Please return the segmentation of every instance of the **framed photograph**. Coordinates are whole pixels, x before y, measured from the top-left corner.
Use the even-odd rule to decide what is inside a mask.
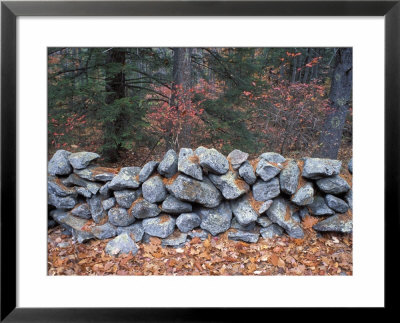
[[[396,1],[91,1],[57,2],[3,1],[1,7],[1,319],[6,322],[29,321],[168,321],[219,320],[235,320],[235,308],[360,307],[393,307],[388,280],[395,279],[389,261],[395,253],[393,239],[398,231],[398,159],[400,2]]]

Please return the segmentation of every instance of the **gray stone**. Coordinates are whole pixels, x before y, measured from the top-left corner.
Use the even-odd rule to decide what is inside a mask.
[[[200,229],[196,229],[189,232],[188,231],[188,236],[192,239],[197,237],[201,240],[203,241],[207,239],[209,234],[206,230]]]
[[[333,194],[339,194],[347,192],[350,188],[349,184],[343,178],[338,175],[330,177],[321,179],[320,179],[316,181],[316,184],[320,190],[326,193]]]
[[[350,159],[349,163],[348,164],[348,169],[351,174],[353,173],[353,159]]]
[[[78,204],[71,210],[71,214],[79,217],[83,219],[91,219],[91,215],[88,204],[86,203],[82,203]]]
[[[105,224],[97,226],[92,227],[91,232],[97,239],[106,239],[114,237],[117,235],[117,231],[116,229],[113,225],[109,223],[105,223]]]
[[[200,216],[202,221],[200,225],[201,228],[208,231],[214,236],[227,230],[228,230],[231,224],[232,216],[232,212],[229,206],[228,202],[222,202],[218,207],[212,208],[205,208],[201,207],[196,211]]]
[[[161,207],[163,212],[169,213],[172,214],[178,214],[190,212],[192,211],[192,206],[190,203],[184,202],[178,199],[171,195],[169,195],[163,202]]]
[[[135,217],[131,214],[124,208],[117,207],[113,207],[108,211],[108,215],[109,221],[112,224],[116,226],[128,226],[135,222]]]
[[[139,181],[143,183],[144,182],[150,177],[156,169],[158,167],[159,163],[155,161],[148,161],[143,167],[139,173]]]
[[[135,218],[140,219],[150,218],[158,216],[161,212],[161,209],[155,204],[153,204],[141,198],[136,201],[133,204],[129,211]]]
[[[116,205],[116,199],[113,197],[111,197],[107,199],[102,201],[102,205],[103,209],[107,211]]]
[[[72,172],[72,168],[69,162],[68,158],[71,153],[67,151],[63,150],[58,150],[56,152],[48,163],[48,173],[53,176],[58,175],[67,175],[71,173]]]
[[[300,218],[302,219],[300,220],[304,220],[307,215],[309,215],[310,212],[309,211],[307,207],[304,207],[299,209],[299,213],[298,213]]]
[[[278,225],[274,223],[267,227],[265,227],[260,229],[260,233],[262,237],[262,238],[267,239],[272,238],[278,236],[282,236],[284,232],[284,229]]]
[[[110,182],[108,182],[102,186],[99,191],[99,194],[103,196],[104,197],[109,197],[111,195],[111,191],[109,187]]]
[[[269,209],[273,202],[273,200],[268,200],[264,202],[263,203],[260,207],[258,211],[259,214],[263,214],[264,213]]]
[[[69,155],[68,159],[70,163],[73,167],[75,169],[81,169],[85,168],[94,160],[98,159],[101,156],[97,154],[92,152],[80,152],[76,153],[73,153]]]
[[[93,234],[90,232],[73,229],[72,230],[72,235],[75,240],[79,243],[83,243],[90,240],[94,238]]]
[[[339,175],[342,163],[342,162],[338,160],[327,159],[315,158],[306,158],[304,164],[302,175],[303,177],[313,179],[318,179],[335,175]]]
[[[188,148],[181,148],[180,153],[179,151],[178,166],[178,171],[179,171],[194,178],[198,180],[202,180],[203,176],[202,169],[198,163],[199,158],[195,155],[192,149]]]
[[[77,201],[75,197],[70,196],[64,197],[60,197],[54,194],[48,194],[48,204],[52,205],[59,209],[71,209],[76,205]]]
[[[300,170],[295,160],[290,160],[286,166],[281,172],[279,177],[280,181],[280,187],[281,191],[289,195],[293,195],[296,191],[298,184],[300,174]]]
[[[195,202],[210,208],[215,207],[221,203],[222,197],[219,191],[212,183],[208,178],[204,177],[203,181],[199,181],[187,176],[183,175],[179,175],[174,181],[173,183],[166,186],[167,190],[178,199],[189,202]]]
[[[302,206],[308,205],[314,202],[314,188],[312,183],[308,182],[306,184],[299,188],[299,189],[294,195],[291,199],[292,202],[297,205]]]
[[[326,219],[319,222],[313,226],[314,229],[318,231],[338,232],[347,233],[351,233],[352,231],[352,221],[351,217],[340,215],[342,214],[337,214],[335,215],[330,217]]]
[[[228,239],[236,241],[242,241],[250,243],[257,243],[259,238],[259,232],[237,231],[235,232],[231,231],[229,232],[228,233]]]
[[[47,225],[48,229],[50,229],[56,227],[58,225],[57,222],[51,219],[48,219],[48,227]]]
[[[167,178],[173,177],[177,172],[178,168],[178,158],[176,153],[174,150],[170,149],[164,156],[163,160],[159,164],[157,169],[159,174],[162,175]]]
[[[98,192],[102,185],[81,178],[75,174],[71,174],[62,182],[66,185],[76,185],[85,188],[91,192],[92,194],[96,194]]]
[[[298,223],[301,223],[301,218],[299,214],[299,211],[297,211],[293,213],[292,216],[293,220]]]
[[[100,195],[95,195],[91,198],[86,200],[89,205],[90,211],[93,219],[95,223],[100,223],[107,215],[102,206],[102,199]]]
[[[162,240],[162,246],[166,247],[170,247],[179,248],[184,246],[187,240],[187,233],[183,233],[176,230],[175,232]]]
[[[109,168],[93,165],[83,169],[74,169],[74,173],[80,177],[80,178],[85,179],[91,181],[97,181],[106,182],[111,181],[116,175],[118,170]]]
[[[125,254],[132,253],[132,255],[135,255],[139,250],[139,248],[135,242],[131,239],[127,233],[123,233],[118,236],[112,240],[108,242],[105,248],[105,251],[107,254],[115,256],[119,254]]]
[[[143,243],[148,244],[150,243],[150,240],[151,236],[145,232],[143,236],[142,241]]]
[[[91,198],[92,194],[93,195],[88,189],[81,187],[75,187],[76,192],[80,195],[86,198]]]
[[[254,170],[251,164],[247,161],[246,161],[240,166],[239,171],[239,175],[245,180],[247,184],[252,185],[256,182],[257,178],[255,174]]]
[[[299,224],[292,218],[293,210],[285,199],[280,197],[275,199],[273,203],[269,209],[268,208],[267,214],[270,220],[275,223],[284,228],[290,237],[297,238],[303,238],[304,234],[303,230]],[[289,216],[287,216],[287,212],[289,212]]]
[[[234,200],[230,201],[230,203],[231,209],[237,220],[241,225],[247,225],[255,221],[258,217],[258,213],[253,208],[250,203],[249,197],[250,196],[246,195]]]
[[[252,222],[246,225],[241,225],[238,221],[236,217],[233,217],[232,221],[231,222],[231,228],[236,229],[240,231],[253,231],[255,228],[255,223],[257,222]]]
[[[169,215],[166,214],[162,214],[156,217],[144,219],[142,223],[143,225],[144,231],[151,236],[155,236],[161,238],[165,238],[172,234],[174,231],[175,223],[175,219]]]
[[[133,190],[122,190],[120,191],[114,191],[114,196],[116,201],[118,205],[124,208],[130,208],[133,202],[139,197],[140,192],[138,189],[137,191]]]
[[[346,213],[349,208],[348,204],[344,201],[341,199],[329,194],[328,193],[325,197],[325,201],[330,208],[339,213]]]
[[[75,189],[74,188],[66,187],[62,181],[58,178],[56,177],[48,176],[48,187],[47,185],[48,194],[54,194],[60,197],[64,197],[71,196],[76,197],[77,193]]]
[[[94,237],[90,232],[83,230],[83,228],[88,220],[77,217],[66,211],[57,209],[50,212],[50,214],[56,222],[60,223],[60,224],[64,225],[71,230],[72,234],[79,243],[83,242],[93,238]]]
[[[116,175],[110,183],[108,187],[112,190],[121,190],[133,188],[134,189],[139,187],[140,185],[138,178],[139,173],[141,169],[138,167],[123,167],[125,168],[121,168],[120,172]]]
[[[208,149],[208,148],[202,146],[198,147],[195,151],[195,155],[199,156],[201,154],[207,151]]]
[[[282,171],[281,170],[281,169],[271,164],[265,160],[263,159],[259,159],[261,160],[257,163],[256,172],[256,173],[262,180],[267,181],[273,178]]]
[[[308,207],[308,208],[310,212],[313,216],[321,216],[332,215],[336,213],[331,209],[330,209],[326,203],[324,198],[321,196],[316,196],[314,199],[313,203],[309,204]]]
[[[183,232],[187,232],[192,230],[200,225],[201,221],[201,220],[200,216],[195,213],[182,213],[176,220],[176,224],[180,231]]]
[[[129,234],[132,239],[136,242],[140,242],[142,240],[144,233],[144,231],[143,226],[141,221],[138,221],[131,225],[124,227],[117,227],[117,234],[120,235],[120,234],[125,232]]]
[[[249,155],[250,154],[240,151],[242,150],[234,149],[227,157],[227,158],[230,162],[232,166],[232,168],[236,170],[237,169],[246,161]]]
[[[228,171],[225,175],[219,175],[209,174],[209,178],[213,183],[221,192],[225,199],[232,200],[237,198],[248,192],[250,188],[248,184],[244,181],[239,178],[237,172],[232,171]]]
[[[278,178],[274,178],[267,182],[266,182],[260,179],[258,179],[256,183],[253,185],[252,190],[253,195],[255,200],[258,201],[266,201],[272,199],[276,197],[280,194],[280,187]]]
[[[277,153],[273,152],[267,152],[260,155],[259,158],[261,158],[269,162],[276,163],[283,163],[287,160],[284,157]]]
[[[212,173],[219,174],[217,175],[222,175],[226,173],[229,169],[229,163],[226,157],[216,150],[216,149],[213,148],[204,150],[199,154],[196,153],[199,158],[199,163],[203,168]]]
[[[352,189],[351,189],[344,195],[344,199],[350,208],[351,209],[353,209],[353,198]]]
[[[152,203],[156,203],[164,201],[167,196],[167,191],[161,177],[157,175],[149,178],[142,185],[142,194],[145,199],[149,202]]]
[[[261,227],[265,228],[273,224],[273,222],[266,216],[263,216],[259,217],[256,221]]]

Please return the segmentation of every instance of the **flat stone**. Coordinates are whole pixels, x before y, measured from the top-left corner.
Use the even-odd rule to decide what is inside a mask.
[[[171,149],[164,155],[164,156],[163,160],[159,164],[157,169],[159,174],[162,175],[167,178],[173,177],[177,172],[178,170],[178,157],[175,151]]]
[[[195,210],[200,216],[202,221],[200,225],[201,228],[208,231],[214,236],[220,233],[224,232],[228,230],[231,224],[232,216],[232,212],[229,206],[228,202],[222,202],[218,207],[212,208],[205,208],[201,207],[197,210]]]
[[[286,160],[283,156],[277,153],[273,152],[267,152],[260,155],[259,158],[261,158],[267,161],[267,162],[278,163],[284,163]]]
[[[336,214],[336,215],[330,217],[326,219],[319,222],[313,226],[314,229],[318,231],[338,232],[347,233],[351,233],[352,231],[352,218],[348,216],[345,216],[340,214]]]
[[[343,200],[332,195],[328,194],[325,197],[325,201],[330,208],[335,211],[339,213],[345,213],[348,211],[349,207],[347,203]]]
[[[48,184],[47,186],[48,194],[54,194],[60,197],[75,196],[76,198],[77,193],[75,189],[70,187],[65,186],[65,185],[59,178],[51,176],[48,176]]]
[[[184,202],[178,199],[171,195],[169,195],[163,202],[161,207],[163,212],[169,213],[172,214],[176,214],[187,213],[192,211],[192,206],[190,203]]]
[[[117,227],[117,234],[120,235],[120,234],[125,232],[129,234],[129,235],[135,242],[139,242],[142,240],[144,233],[144,231],[143,226],[141,221],[138,221],[131,225],[124,227]]]
[[[203,178],[203,174],[202,169],[199,164],[199,159],[194,153],[192,149],[188,148],[181,148],[179,153],[178,164],[178,171],[185,174],[190,176],[198,180],[202,180]]]
[[[267,239],[273,238],[277,236],[282,236],[284,232],[284,229],[278,225],[274,223],[267,227],[265,227],[260,229],[260,233],[262,237],[262,238]]]
[[[231,222],[231,228],[241,231],[253,231],[255,228],[255,223],[257,222],[252,222],[246,225],[241,225],[238,221],[236,217],[233,217],[232,221]]]
[[[80,177],[80,178],[91,181],[95,181],[106,182],[110,181],[116,176],[118,172],[117,169],[109,168],[93,165],[83,169],[74,169],[74,173]]]
[[[353,198],[352,189],[351,189],[344,195],[344,199],[350,208],[351,209],[353,209]]]
[[[91,192],[93,194],[97,194],[97,193],[100,189],[102,185],[101,184],[92,182],[81,178],[75,174],[71,174],[62,182],[66,185],[76,185],[84,188]]]
[[[99,194],[103,197],[108,197],[110,196],[112,192],[110,188],[109,187],[110,182],[105,183],[101,188],[100,187]]]
[[[273,224],[273,222],[266,216],[260,216],[256,221],[261,227],[265,228]]]
[[[161,213],[161,209],[155,204],[151,203],[141,198],[136,201],[133,204],[129,211],[131,215],[138,219],[142,219],[155,217],[159,215]]]
[[[187,240],[187,233],[185,233],[181,232],[177,230],[172,234],[170,235],[166,238],[162,239],[162,246],[167,247],[172,247],[176,248],[183,247],[185,244]]]
[[[144,219],[142,223],[143,225],[144,231],[151,236],[155,236],[161,238],[165,238],[172,234],[174,231],[175,223],[175,219],[169,215],[166,214],[162,214],[156,217]]]
[[[70,196],[64,197],[60,197],[54,194],[48,194],[48,204],[55,206],[58,209],[71,209],[76,205],[77,201],[75,197]]]
[[[323,216],[336,214],[333,210],[329,208],[325,201],[325,199],[321,196],[315,196],[314,199],[313,203],[312,203],[307,206],[310,212],[313,216]]]
[[[299,189],[294,195],[291,199],[291,201],[295,204],[299,206],[304,206],[313,203],[314,199],[314,188],[312,183],[308,182],[301,187]]]
[[[228,239],[236,241],[242,241],[250,243],[257,243],[259,238],[259,232],[238,231],[235,232],[231,231],[229,232],[228,233]]]
[[[270,200],[276,197],[280,194],[280,186],[278,178],[274,178],[267,182],[266,182],[260,179],[258,179],[256,183],[253,185],[252,190],[253,195],[255,200],[258,201],[265,201]]]
[[[143,167],[139,173],[139,181],[143,183],[144,182],[151,176],[156,169],[158,167],[159,163],[155,161],[148,161]]]
[[[200,240],[204,241],[205,240],[208,238],[209,232],[205,231],[207,230],[200,229],[196,229],[189,232],[188,231],[188,236],[192,239],[197,237],[201,239]]]
[[[130,208],[133,202],[138,198],[140,194],[140,190],[134,191],[136,190],[122,190],[120,191],[114,191],[114,196],[116,201],[118,205],[124,208]]]
[[[259,214],[263,214],[264,213],[269,209],[273,202],[273,200],[268,200],[264,202],[263,203],[260,207],[258,211]]]
[[[114,237],[117,235],[117,231],[115,227],[111,224],[109,223],[105,223],[105,224],[97,226],[92,227],[91,229],[91,233],[98,239],[106,239]]]
[[[144,198],[145,199],[149,202],[152,203],[156,203],[164,201],[167,196],[167,191],[161,177],[157,175],[149,178],[142,184],[142,194]]]
[[[258,217],[258,213],[253,208],[250,203],[249,196],[245,195],[235,200],[230,201],[230,203],[231,209],[237,220],[241,225],[247,225],[255,221]]]
[[[82,187],[74,187],[77,193],[82,196],[86,198],[91,198],[93,194],[87,189]]]
[[[108,215],[109,221],[112,224],[116,226],[128,226],[135,222],[135,217],[131,214],[124,208],[118,207],[113,207],[108,211]]]
[[[342,162],[338,160],[327,159],[317,158],[306,158],[304,164],[302,175],[303,177],[313,179],[318,179],[335,175],[339,175],[342,164]]]
[[[112,240],[108,242],[105,248],[105,251],[107,254],[115,256],[119,254],[125,254],[132,253],[132,255],[135,255],[139,250],[139,248],[135,242],[131,239],[127,233],[123,233],[118,236]]]
[[[181,213],[176,220],[176,224],[180,231],[185,233],[190,231],[197,227],[201,224],[201,219],[199,215],[195,213]]]
[[[102,206],[105,211],[107,211],[116,205],[116,199],[113,197],[111,197],[107,199],[102,201]]]
[[[90,163],[91,162],[99,158],[101,156],[97,154],[92,152],[79,152],[77,153],[73,153],[69,155],[68,159],[70,163],[73,167],[75,169],[82,169],[87,167]]]
[[[316,181],[316,184],[320,190],[326,193],[333,194],[339,194],[347,192],[350,188],[350,187],[346,180],[339,176],[340,175],[336,175],[331,177],[320,179]]]
[[[107,215],[107,214],[104,210],[102,204],[102,199],[100,195],[95,195],[91,198],[87,200],[91,214],[92,217],[95,223],[100,223]]]
[[[70,228],[72,234],[77,241],[81,243],[93,238],[95,237],[90,232],[83,230],[84,227],[88,220],[77,217],[66,211],[57,209],[50,212],[50,216],[51,215],[55,221]]]
[[[240,151],[242,150],[234,149],[227,157],[227,158],[230,162],[234,170],[238,169],[247,159],[249,155],[250,154]]]
[[[251,164],[247,161],[246,161],[240,166],[239,171],[239,175],[244,179],[247,184],[252,185],[256,182],[257,178],[255,174],[254,170]]]
[[[219,191],[212,183],[208,178],[204,177],[203,181],[199,181],[187,176],[183,175],[179,175],[173,182],[173,183],[166,186],[167,190],[178,199],[189,202],[195,202],[209,208],[215,207],[221,203],[222,197]]]
[[[58,175],[67,175],[71,173],[72,172],[72,168],[68,159],[71,153],[67,151],[63,150],[58,150],[56,152],[48,163],[48,173],[53,176]]]
[[[237,172],[232,171],[228,171],[226,174],[222,175],[209,174],[209,178],[212,182],[221,192],[225,199],[232,200],[237,198],[248,192],[250,188],[248,184],[244,181],[238,178]]]
[[[281,169],[261,158],[257,165],[256,169],[256,173],[262,180],[267,181],[273,178],[281,172]]]
[[[79,217],[83,219],[91,219],[91,215],[88,204],[86,203],[79,203],[71,210],[71,214],[75,216]]]
[[[75,240],[79,243],[83,243],[88,241],[94,238],[93,234],[90,232],[83,231],[72,229],[72,235]]]
[[[202,150],[200,154],[195,153],[199,158],[199,164],[208,171],[215,174],[222,175],[226,173],[229,169],[229,163],[226,157],[216,150],[217,149],[212,148],[210,149]]]
[[[300,174],[300,170],[295,160],[290,160],[286,166],[281,172],[279,177],[280,181],[280,187],[281,191],[289,195],[293,195],[296,191],[298,184]]]
[[[138,188],[140,185],[138,178],[139,173],[141,169],[138,167],[123,167],[125,168],[121,168],[120,172],[113,179],[110,183],[109,186],[110,189],[115,191],[115,190],[134,189]]]

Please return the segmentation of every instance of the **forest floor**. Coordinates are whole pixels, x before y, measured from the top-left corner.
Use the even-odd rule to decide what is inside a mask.
[[[64,235],[62,227],[56,227],[48,231],[48,275],[348,275],[352,275],[353,270],[352,251],[352,234],[328,233],[319,234],[311,229],[306,229],[305,239],[294,239],[284,236],[267,239],[260,238],[258,242],[251,244],[229,240],[226,233],[216,237],[209,235],[208,239],[202,241],[196,237],[181,248],[161,247],[161,239],[152,237],[150,243],[137,243],[140,249],[136,255],[129,254],[121,255],[116,257],[107,255],[104,250],[106,245],[110,239],[100,240],[92,240],[83,244],[76,243],[70,236]]]

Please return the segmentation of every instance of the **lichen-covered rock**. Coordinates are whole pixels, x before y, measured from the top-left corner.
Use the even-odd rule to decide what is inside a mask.
[[[166,247],[170,247],[179,248],[184,246],[187,240],[187,233],[179,232],[181,231],[177,230],[175,232],[162,240],[162,246]]]
[[[188,232],[199,226],[201,222],[201,219],[199,215],[195,213],[182,213],[176,220],[176,224],[180,231],[183,232]]]
[[[252,186],[252,192],[255,200],[258,201],[266,201],[272,199],[276,197],[280,194],[280,186],[278,178],[274,178],[267,182],[266,182],[260,179],[258,179],[256,183]]]
[[[156,217],[144,219],[142,223],[143,225],[144,231],[151,236],[155,236],[161,238],[165,238],[172,234],[174,231],[175,223],[175,219],[169,215],[166,214],[162,214]]]
[[[61,197],[54,194],[48,194],[48,204],[55,206],[58,209],[71,209],[76,205],[77,201],[75,197],[71,196]]]
[[[222,197],[220,192],[212,183],[208,178],[204,177],[203,181],[199,181],[187,176],[183,175],[179,175],[173,182],[173,183],[166,186],[167,190],[178,199],[189,202],[195,202],[209,208],[215,207],[221,203]]]
[[[332,215],[336,213],[331,209],[330,209],[326,203],[324,198],[321,196],[316,196],[314,199],[313,203],[309,204],[307,207],[312,215],[315,216],[321,216]]]
[[[335,175],[339,175],[342,164],[342,162],[338,160],[327,159],[315,158],[306,158],[304,164],[302,175],[303,177],[313,179],[318,179]]]
[[[344,199],[348,205],[350,209],[353,209],[353,198],[352,189],[351,189],[344,195]]]
[[[353,159],[350,159],[349,163],[348,164],[348,169],[351,174],[353,173]]]
[[[352,231],[352,218],[348,216],[345,216],[340,214],[336,214],[336,215],[330,217],[326,219],[319,222],[313,226],[314,229],[318,231],[338,232],[347,233],[351,233]]]
[[[139,173],[139,181],[143,183],[144,182],[150,177],[156,169],[158,167],[159,163],[155,161],[149,161],[149,162],[145,164]]]
[[[197,237],[201,240],[203,241],[207,239],[209,234],[206,230],[200,229],[196,229],[189,232],[188,231],[188,236],[192,239]]]
[[[81,178],[75,174],[71,174],[62,182],[66,185],[76,185],[85,188],[93,194],[97,194],[102,185],[98,183],[92,182]]]
[[[314,199],[314,188],[312,183],[308,182],[306,184],[299,188],[299,190],[292,196],[291,201],[295,204],[301,206],[309,205],[309,204],[313,203]]]
[[[77,192],[76,192],[75,188],[67,187],[64,184],[59,178],[51,176],[48,176],[48,187],[47,185],[48,194],[54,194],[60,197],[72,196],[76,196]]]
[[[260,235],[255,229],[253,232],[245,231],[239,231],[233,232],[235,231],[229,231],[228,234],[228,239],[236,241],[242,241],[250,243],[257,243]]]
[[[284,232],[284,229],[278,225],[274,223],[266,227],[260,229],[260,233],[263,238],[266,239],[272,238],[278,236],[282,236]]]
[[[273,152],[267,152],[260,155],[259,158],[261,158],[267,161],[267,162],[278,163],[283,163],[287,160],[284,157],[277,153]]]
[[[192,206],[190,203],[184,202],[178,199],[171,195],[169,195],[163,202],[161,207],[163,212],[169,213],[172,214],[176,214],[187,213],[192,211]]]
[[[244,181],[238,178],[237,172],[232,171],[228,171],[226,174],[222,175],[209,174],[209,178],[212,182],[221,192],[225,199],[232,200],[237,198],[248,192],[250,188],[248,184]]]
[[[88,204],[86,203],[80,203],[74,207],[71,211],[71,214],[79,217],[83,219],[91,219],[91,215]]]
[[[270,220],[275,223],[284,228],[288,234],[290,236],[294,238],[303,238],[304,234],[303,230],[299,224],[292,218],[293,210],[285,199],[281,197],[275,199],[273,203],[269,209],[268,208],[267,214]]]
[[[108,242],[105,248],[105,251],[107,254],[115,256],[119,254],[125,254],[132,253],[134,256],[139,250],[139,248],[135,242],[131,239],[127,233],[122,233],[112,240]]]
[[[261,206],[259,207],[258,212],[259,214],[263,214],[264,213],[269,209],[273,202],[273,200],[268,200],[264,202],[263,202]]]
[[[330,177],[321,179],[320,179],[316,181],[316,184],[320,190],[326,193],[331,194],[339,194],[347,192],[350,188],[349,184],[343,178],[338,175]]]
[[[93,165],[83,169],[74,169],[74,173],[80,177],[80,178],[85,179],[91,181],[95,181],[106,182],[110,181],[116,176],[117,172],[117,170],[115,169],[98,166]]]
[[[99,158],[101,156],[97,154],[92,152],[79,152],[77,153],[73,153],[68,156],[68,159],[70,163],[73,167],[75,169],[82,169],[87,167],[90,163],[91,162]]]
[[[226,157],[216,150],[217,149],[212,148],[211,149],[207,149],[199,150],[200,154],[197,154],[197,150],[196,149],[196,154],[199,158],[199,164],[208,171],[215,174],[222,175],[226,173],[229,169],[229,163]]]
[[[113,197],[107,199],[102,201],[102,206],[105,211],[107,211],[116,205],[116,199]]]
[[[164,201],[167,196],[167,191],[161,177],[159,176],[153,176],[146,180],[142,185],[142,194],[144,198],[145,199],[149,202],[152,203],[156,203]]]
[[[246,225],[242,225],[238,222],[236,217],[233,217],[232,221],[231,222],[231,228],[241,231],[253,231],[255,228],[255,223],[257,222],[252,222]]]
[[[141,221],[138,221],[131,225],[124,227],[117,227],[117,234],[119,235],[122,233],[128,233],[131,238],[136,242],[140,242],[142,240],[144,233],[144,231],[143,226]]]
[[[266,216],[260,216],[256,221],[261,227],[265,228],[273,224],[273,222]]]
[[[113,207],[108,211],[108,215],[109,221],[112,224],[116,226],[128,226],[135,222],[135,217],[124,208],[118,207]]]
[[[123,167],[125,168],[121,168],[120,172],[116,175],[110,183],[108,187],[112,190],[122,190],[132,188],[134,189],[139,187],[140,183],[138,179],[138,175],[141,169],[138,167]]]
[[[178,166],[178,171],[179,171],[194,178],[198,180],[202,180],[203,178],[203,173],[201,168],[199,164],[198,165],[199,160],[198,156],[195,155],[192,149],[188,148],[181,148],[180,153],[179,151]]]
[[[258,213],[253,208],[250,203],[249,196],[245,195],[235,200],[230,201],[230,203],[231,209],[237,220],[241,225],[247,225],[255,221],[258,217]]]
[[[163,177],[169,178],[173,176],[177,173],[178,167],[178,157],[176,153],[173,149],[170,149],[164,156],[163,160],[159,164],[157,169],[159,174],[165,176]]]
[[[93,234],[90,232],[78,230],[72,229],[71,232],[74,239],[79,243],[83,243],[90,240],[94,238]]]
[[[118,205],[124,208],[130,208],[132,204],[140,195],[140,190],[123,190],[119,191],[114,191],[114,196],[116,201]]]
[[[106,239],[114,237],[117,235],[117,231],[115,227],[111,224],[109,223],[105,223],[105,224],[97,226],[92,227],[91,229],[91,233],[98,239]]]
[[[264,181],[268,181],[273,178],[281,172],[281,169],[271,164],[264,159],[260,159],[260,160],[257,164],[256,170],[256,174]]]
[[[75,187],[76,193],[77,193],[82,196],[86,198],[91,198],[93,194],[87,189],[82,187]]]
[[[95,223],[100,223],[107,215],[107,214],[104,210],[102,204],[102,199],[100,195],[95,195],[91,198],[87,200],[91,214],[92,217]]]
[[[67,151],[63,150],[58,150],[56,152],[48,163],[48,173],[53,176],[58,175],[67,175],[71,173],[72,172],[72,168],[68,159],[71,153]]]
[[[101,188],[100,187],[99,194],[104,198],[106,198],[110,196],[112,192],[110,188],[109,187],[110,182],[105,183]]]
[[[298,212],[299,216],[301,220],[304,220],[307,215],[309,215],[310,212],[309,211],[307,207],[302,207],[304,208],[300,208]]]
[[[328,206],[333,210],[339,213],[346,213],[349,207],[347,203],[341,199],[332,195],[328,194],[325,197],[325,201]]]
[[[234,149],[227,157],[227,158],[230,162],[234,170],[238,169],[247,159],[249,155],[250,154],[240,151],[242,150]]]
[[[280,190],[289,195],[293,195],[296,191],[298,184],[300,174],[300,170],[295,160],[290,160],[286,166],[281,172],[279,176],[280,182]]]
[[[254,170],[251,164],[247,161],[245,161],[240,167],[238,172],[239,172],[240,177],[242,177],[245,181],[247,184],[252,185],[256,182],[257,178],[255,174]]]
[[[63,210],[58,209],[50,212],[50,214],[56,222],[60,223],[60,224],[64,225],[71,230],[72,234],[78,242],[82,243],[83,242],[93,238],[94,237],[91,233],[84,230],[83,229],[87,221],[87,220],[75,216],[70,213]]]
[[[200,225],[201,228],[208,231],[214,236],[227,230],[228,230],[231,224],[232,216],[232,212],[228,202],[222,202],[218,207],[212,208],[205,208],[201,207],[195,212],[200,215],[202,221]]]
[[[131,215],[138,219],[142,219],[155,217],[159,215],[161,213],[161,209],[155,204],[151,203],[146,200],[142,199],[137,199],[139,200],[135,201],[129,211]]]

